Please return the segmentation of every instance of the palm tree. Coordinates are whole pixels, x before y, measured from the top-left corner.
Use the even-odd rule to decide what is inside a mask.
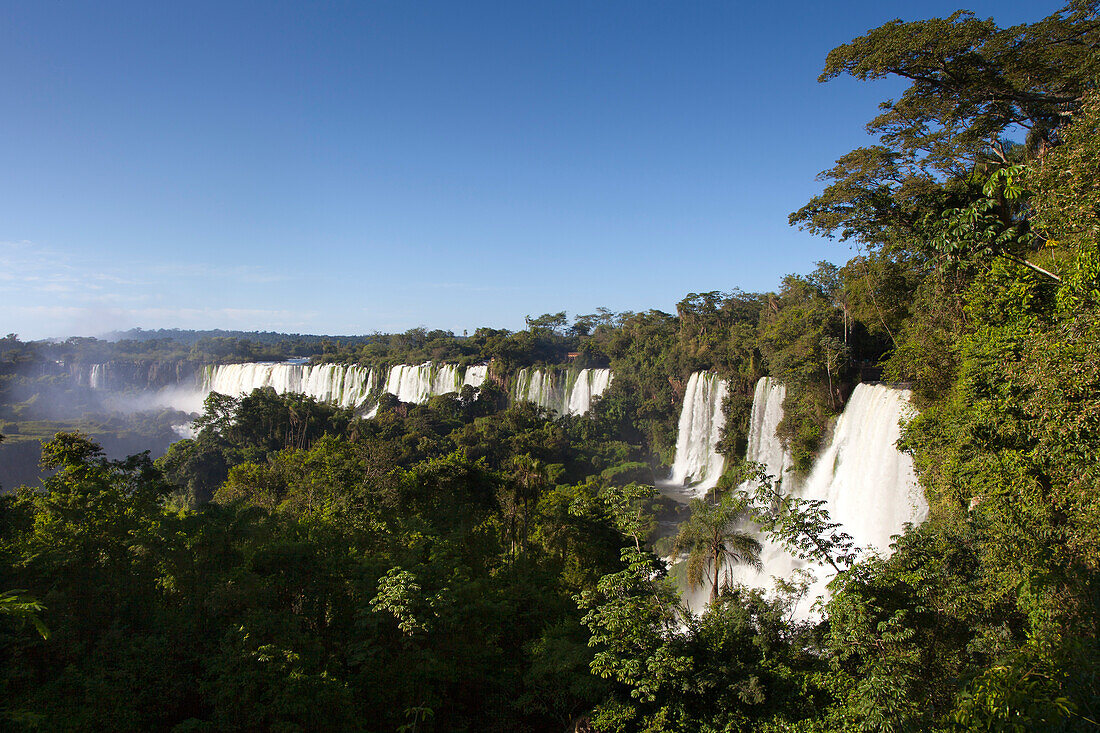
[[[503,508],[511,522],[512,550],[513,558],[515,554],[517,527],[517,521],[521,511],[523,530],[522,547],[526,551],[528,535],[531,504],[536,504],[543,489],[551,483],[550,471],[547,466],[529,454],[523,454],[512,458],[508,463],[510,473],[511,495],[504,497]]]
[[[692,588],[702,587],[709,577],[712,581],[710,600],[714,601],[718,594],[721,568],[725,565],[746,564],[757,569],[761,568],[760,553],[763,548],[751,533],[740,529],[745,519],[749,516],[746,497],[739,493],[729,495],[719,503],[713,504],[697,499],[691,502],[692,517],[681,526],[674,542],[673,553],[678,554],[684,551],[689,553],[686,570],[688,582]]]

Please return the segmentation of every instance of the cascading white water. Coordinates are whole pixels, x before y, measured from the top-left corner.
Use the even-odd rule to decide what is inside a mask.
[[[591,407],[593,399],[602,395],[611,384],[613,375],[610,369],[582,369],[578,371],[569,370],[563,374],[550,370],[522,368],[516,375],[512,396],[514,401],[528,401],[558,414],[581,415],[586,413]]]
[[[235,396],[247,394],[256,388],[271,387],[281,394],[296,392],[343,407],[362,408],[376,387],[378,380],[374,370],[364,366],[327,364],[313,366],[289,363],[247,363],[205,367],[200,388],[174,399],[173,406],[191,412],[201,411],[203,399],[212,391]],[[424,403],[430,396],[457,392],[466,384],[480,386],[486,378],[488,367],[483,365],[470,367],[463,373],[457,366],[444,364],[437,367],[430,362],[420,365],[394,365],[387,373],[383,389],[405,402]],[[364,413],[367,418],[376,414],[376,407]]]
[[[480,388],[484,383],[488,375],[488,365],[476,365],[465,368],[462,385]]]
[[[777,437],[776,430],[784,415],[783,405],[786,395],[786,386],[768,376],[756,381],[747,440],[746,461],[762,465],[777,487],[787,493],[796,492],[798,484],[794,475],[789,472],[793,462],[791,454]],[[763,570],[758,571],[743,565],[722,568],[722,583],[737,583],[770,589],[773,577],[791,578],[796,571],[805,567],[805,563],[794,557],[780,544],[773,542],[765,535],[756,533],[761,546],[760,558]],[[709,600],[710,590],[708,586],[699,588],[680,588],[688,605],[693,611],[702,612]],[[806,601],[798,610],[799,617],[806,617],[811,601]],[[745,483],[739,489],[750,492],[753,487]],[[751,531],[754,527],[742,527]]]
[[[771,377],[760,378],[755,386],[747,444],[746,461],[763,465],[769,475],[780,481],[787,491],[793,490],[792,479],[787,473],[793,463],[791,455],[776,436],[776,430],[783,417],[783,405],[786,395],[786,387]]]
[[[532,402],[540,407],[551,410],[556,410],[561,405],[561,396],[560,391],[556,389],[553,371],[548,370],[521,368],[516,376],[513,391],[513,400],[517,402],[524,401]]]
[[[901,532],[906,523],[920,524],[927,516],[928,506],[916,480],[911,457],[897,449],[901,420],[910,413],[910,391],[877,384],[858,384],[835,426],[830,443],[815,462],[806,480],[797,486],[789,477],[781,483],[783,492],[810,500],[824,500],[832,522],[838,522],[858,546],[889,554],[890,537]],[[783,386],[761,379],[755,393],[747,459],[766,465],[771,476],[782,477],[791,460],[774,433],[782,414]],[[762,536],[761,572],[741,565],[725,569],[731,582],[770,589],[774,577],[789,578],[809,565],[789,554],[783,547]],[[826,593],[826,585],[833,575],[832,568],[811,567],[817,579],[795,611],[797,617],[808,618],[815,600]],[[706,599],[697,591],[690,594],[689,604],[700,610]]]
[[[368,367],[330,364],[314,365],[285,362],[281,363],[249,363],[206,366],[192,383],[180,382],[158,390],[146,390],[138,400],[143,407],[167,406],[187,412],[202,412],[204,399],[212,392],[236,396],[246,395],[256,388],[270,387],[279,393],[300,393],[344,407],[362,408],[378,385],[376,373]],[[612,375],[609,369],[588,369],[566,373],[568,390],[560,381],[552,370],[524,370],[517,377],[516,400],[528,399],[561,414],[582,414],[590,408],[593,399],[601,395],[611,383]],[[381,388],[404,402],[423,403],[433,396],[459,392],[466,386],[480,388],[488,378],[489,365],[475,365],[463,369],[454,365],[427,363],[417,365],[394,364],[386,374]],[[106,389],[106,365],[94,364],[82,376],[91,388]],[[376,415],[376,406],[360,413],[367,417]]]
[[[587,413],[591,406],[593,398],[601,396],[610,385],[613,377],[612,372],[608,369],[581,369],[568,392],[568,399],[564,412],[573,415],[581,415]]]
[[[270,387],[280,394],[302,393],[321,401],[329,402],[344,407],[360,407],[375,386],[374,370],[366,367],[325,364],[315,366],[280,363],[247,363],[239,364],[219,365],[205,368],[200,400],[211,392],[236,396],[247,394],[257,388]]]
[[[911,416],[910,391],[877,384],[859,384],[856,388],[836,424],[830,444],[815,463],[801,493],[807,498],[826,500],[833,521],[839,522],[860,546],[888,553],[892,535],[900,532],[906,522],[918,524],[927,517],[928,507],[916,479],[911,456],[897,450],[896,444],[900,436],[900,420]]]
[[[89,387],[92,389],[100,389],[105,386],[103,376],[104,365],[96,363],[92,365],[89,375]]]
[[[357,407],[364,403],[375,385],[374,370],[362,367],[327,364],[311,367],[305,366],[302,378],[302,392],[319,400],[333,403],[343,407]]]
[[[486,380],[488,373],[488,365],[477,365],[468,367],[462,372],[454,365],[444,364],[437,367],[430,361],[420,365],[394,365],[389,371],[383,387],[384,391],[397,397],[400,401],[420,404],[426,402],[431,396],[460,392],[464,386],[480,387]],[[378,406],[374,405],[363,417],[370,418],[377,416]]]
[[[430,362],[419,365],[395,365],[390,368],[384,387],[385,391],[395,396],[403,402],[422,403],[434,396],[458,392],[466,385],[480,387],[487,377],[488,365],[478,365],[469,367],[462,371],[456,365],[444,364],[437,366]]]
[[[400,364],[392,366],[388,373],[383,390],[395,396],[402,402],[421,403],[427,400],[431,396],[433,386],[432,382],[433,366],[431,361],[417,366]]]
[[[675,458],[669,483],[675,486],[690,486],[692,495],[702,496],[715,486],[722,474],[725,461],[716,449],[725,420],[722,405],[727,393],[727,383],[712,372],[695,372],[689,378],[679,421]]]
[[[446,394],[460,391],[462,385],[461,374],[456,366],[447,364],[443,364],[437,368],[434,376],[432,380],[432,395]]]

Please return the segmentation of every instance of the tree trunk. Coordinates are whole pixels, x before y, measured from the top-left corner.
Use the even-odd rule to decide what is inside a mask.
[[[716,550],[712,559],[714,568],[713,583],[710,599],[711,604],[716,600],[718,593],[718,589],[720,578],[720,570],[721,554]]]

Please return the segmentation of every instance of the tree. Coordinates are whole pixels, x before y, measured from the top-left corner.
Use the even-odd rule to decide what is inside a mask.
[[[673,546],[673,554],[688,551],[687,578],[692,587],[704,587],[708,574],[712,583],[710,599],[713,603],[719,592],[721,568],[735,564],[745,564],[758,569],[762,566],[760,560],[761,545],[751,532],[741,530],[750,516],[748,502],[744,495],[731,493],[715,504],[697,499],[691,502],[691,518],[680,527]]]
[[[1094,83],[1097,60],[1093,51],[1100,35],[1095,2],[1075,0],[1058,12],[1034,24],[1000,28],[990,19],[980,20],[968,11],[957,11],[948,17],[909,22],[893,21],[829,52],[820,82],[845,74],[864,80],[896,75],[912,82],[899,99],[882,104],[882,113],[869,124],[870,131],[882,134],[884,140],[930,170],[959,173],[958,164],[996,141],[1001,131],[1015,124],[1026,127],[1036,146],[1056,144],[1059,128],[1069,120],[1084,92]]]
[[[881,144],[858,149],[839,158],[836,166],[820,175],[831,184],[790,218],[791,223],[824,235],[854,238],[873,247],[897,244],[917,248],[926,238],[923,223],[928,211],[968,204],[965,188],[958,185],[980,161],[992,158],[1008,163],[1008,154],[1000,136],[1017,125],[1027,131],[1026,148],[1039,158],[1061,141],[1062,129],[1071,119],[1100,70],[1100,60],[1093,51],[1100,38],[1097,2],[1076,2],[1034,24],[1000,28],[991,20],[981,20],[962,10],[948,17],[910,22],[892,21],[830,52],[820,82],[846,74],[863,81],[895,76],[912,82],[899,99],[883,102],[881,114],[868,124],[869,132],[879,135]]]
[[[563,334],[566,330],[568,323],[567,315],[565,311],[552,314],[548,313],[534,318],[527,316],[525,318],[526,323],[530,331],[537,334]]]
[[[630,698],[645,707],[657,701],[662,685],[671,677],[691,669],[691,658],[678,653],[670,642],[678,619],[674,590],[664,579],[665,571],[662,563],[650,553],[627,546],[621,553],[623,570],[601,577],[595,590],[586,590],[576,597],[579,607],[586,612],[582,621],[591,631],[589,646],[598,649],[591,663],[591,671],[601,678],[613,680],[628,687]],[[632,717],[636,714],[632,705],[626,716]]]
[[[526,551],[532,505],[538,504],[538,499],[542,492],[551,482],[550,472],[545,464],[529,454],[512,457],[509,463],[510,477],[515,490],[515,494],[522,504],[522,520],[523,526],[522,547]]]
[[[1031,166],[1027,173],[1027,185],[1034,191],[1029,203],[1032,209],[1032,231],[1047,247],[1065,253],[1061,267],[1063,282],[1057,296],[1059,309],[1065,312],[1081,311],[1084,307],[1100,304],[1100,196],[1095,182],[1100,176],[1100,95],[1093,91],[1088,97],[1072,123],[1063,130],[1063,144],[1055,148],[1040,164]]]
[[[984,260],[1001,257],[1025,266],[1038,273],[1059,283],[1061,278],[1027,259],[1025,255],[1034,238],[1022,210],[1028,195],[1020,183],[1027,170],[1027,166],[1016,164],[996,168],[982,186],[980,195],[976,194],[967,205],[945,209],[930,225],[930,231],[935,234],[931,244],[940,255],[953,260]]]
[[[828,267],[819,267],[817,273],[808,277],[789,275],[784,278],[780,292],[771,298],[770,306],[761,313],[759,329],[759,347],[771,375],[781,381],[787,389],[779,435],[792,454],[796,468],[806,471],[815,457],[828,419],[836,410],[836,402],[830,386],[841,378],[839,373],[847,364],[842,347],[845,328],[842,312],[833,295],[826,291]]]

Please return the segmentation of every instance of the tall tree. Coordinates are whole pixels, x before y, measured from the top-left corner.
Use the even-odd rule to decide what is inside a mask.
[[[894,20],[830,52],[820,82],[846,74],[863,81],[895,76],[912,82],[902,95],[881,105],[882,112],[868,124],[868,131],[879,136],[881,144],[856,149],[840,158],[835,167],[820,174],[830,185],[790,217],[791,223],[824,235],[855,239],[873,247],[898,243],[916,246],[926,238],[923,223],[928,209],[965,205],[976,191],[966,189],[965,180],[975,165],[987,160],[1010,161],[1002,136],[1015,128],[1026,130],[1027,148],[1039,157],[1061,141],[1061,130],[1071,119],[1100,72],[1100,57],[1094,52],[1100,39],[1100,18],[1095,1],[1076,1],[1037,23],[1001,28],[990,19],[981,20],[962,10],[948,17],[909,22]]]
[[[674,554],[688,551],[687,570],[688,581],[692,587],[703,587],[709,578],[711,582],[711,603],[716,599],[719,591],[721,571],[723,567],[739,564],[745,564],[755,568],[762,567],[760,560],[761,545],[751,533],[742,529],[751,519],[747,500],[742,494],[729,494],[719,502],[713,504],[699,499],[691,501],[691,518],[682,525],[675,539],[673,550]]]

